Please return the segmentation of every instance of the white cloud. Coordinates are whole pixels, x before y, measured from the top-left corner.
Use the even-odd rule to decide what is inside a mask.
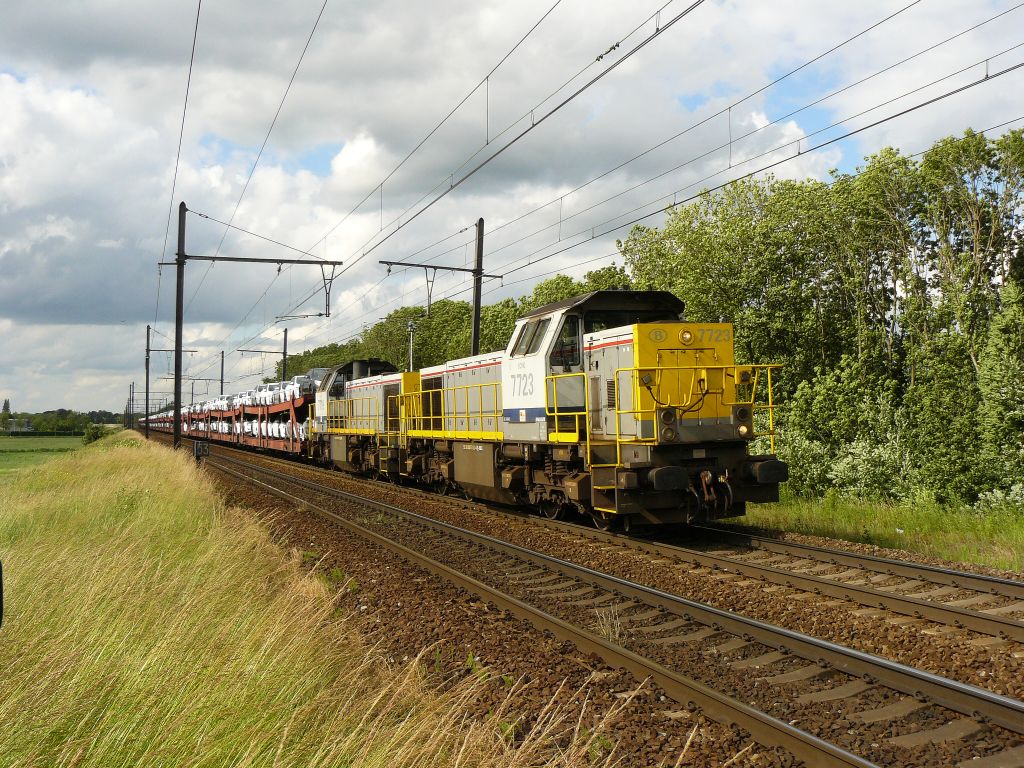
[[[758,126],[764,130],[734,143],[730,171],[727,122],[719,117],[576,192],[577,186],[698,121],[902,6],[897,0],[825,5],[809,0],[754,4],[724,0],[706,3],[371,254],[361,256],[388,223],[444,186],[446,177],[489,138],[493,151],[498,134],[617,40],[622,54],[642,36],[622,37],[661,3],[563,2],[495,75],[384,186],[383,197],[371,193],[381,179],[550,6],[549,0],[483,4],[331,1],[234,221],[236,225],[349,264],[334,286],[332,317],[289,321],[293,347],[347,337],[401,303],[425,300],[423,271],[396,272],[384,282],[378,258],[400,258],[486,218],[488,270],[509,275],[508,286],[488,285],[490,299],[530,290],[529,275],[599,266],[625,230],[591,237],[746,169],[743,159],[769,152],[758,163],[792,154],[800,137],[1008,46],[1020,19],[1014,14],[774,125],[771,119],[1012,6],[1001,1],[928,0],[807,69],[794,81],[739,103],[730,114],[734,137]],[[120,408],[130,380],[141,381],[143,327],[157,315],[157,329],[168,334],[174,270],[163,268],[158,314],[156,261],[161,260],[195,7],[167,1],[115,5],[88,0],[47,16],[26,0],[7,2],[0,37],[0,376],[0,388],[37,408],[63,406]],[[224,220],[231,214],[320,2],[301,0],[282,6],[227,0],[203,8],[175,201]],[[218,368],[221,347],[277,347],[282,326],[274,318],[288,310],[323,311],[321,295],[302,302],[318,286],[320,270],[191,263],[185,276],[192,375],[208,377]],[[1024,76],[1013,75],[821,151],[805,153],[774,169],[777,176],[825,178],[829,169],[890,142],[916,152],[939,136],[1012,118]],[[186,246],[194,255],[217,252],[224,228],[190,215]],[[416,256],[458,266],[471,258],[472,229]],[[230,232],[219,249],[223,255],[294,256],[271,244]],[[438,273],[434,299],[466,288],[464,275]],[[265,360],[228,356],[229,377],[259,371]],[[907,100],[848,123],[856,128],[906,105]],[[990,63],[993,70],[1021,59],[1015,52]],[[176,221],[171,217],[166,255],[175,249]],[[501,227],[535,207],[538,212]]]

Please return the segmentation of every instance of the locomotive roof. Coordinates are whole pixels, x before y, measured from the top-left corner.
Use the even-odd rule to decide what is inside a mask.
[[[541,306],[522,316],[527,318],[549,314],[556,311],[572,309],[589,310],[593,309],[614,310],[663,310],[677,315],[684,311],[685,305],[683,301],[669,291],[641,291],[599,290]]]

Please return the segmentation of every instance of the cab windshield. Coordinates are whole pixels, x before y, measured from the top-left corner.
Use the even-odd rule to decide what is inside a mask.
[[[544,319],[528,323],[522,327],[514,345],[511,355],[516,356],[531,354],[537,352],[543,340],[547,328],[550,323],[549,317]]]
[[[591,333],[641,323],[664,322],[675,322],[679,319],[674,313],[662,310],[595,310],[584,313],[584,333]]]

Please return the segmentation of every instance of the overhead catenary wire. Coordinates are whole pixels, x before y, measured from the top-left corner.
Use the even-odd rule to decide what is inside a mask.
[[[891,13],[851,36],[843,40],[757,89],[706,119],[687,129],[674,135],[634,156],[615,167],[589,180],[579,187],[562,194],[560,198],[569,195],[623,167],[691,130],[727,112],[734,107],[792,76],[840,49],[919,4],[922,0],[913,1]],[[666,2],[657,11],[644,19],[612,46],[608,50],[613,50],[631,37],[653,19],[657,18],[660,14],[672,2]],[[540,102],[539,106],[546,102],[585,72],[603,57],[601,56],[590,62]],[[494,233],[534,212],[538,211],[559,200],[557,199],[536,208],[521,216],[492,228],[489,232]],[[522,116],[492,138],[497,138],[503,135],[524,119]],[[482,147],[461,164],[456,172],[467,165],[481,152]],[[291,307],[286,314],[294,310],[298,306],[315,296],[317,290],[315,290],[298,304]],[[428,197],[429,192],[400,214],[399,218]],[[433,246],[427,246],[404,258],[409,259],[416,254]],[[341,224],[340,221],[328,234]],[[324,241],[325,235],[318,243]],[[436,185],[431,191],[438,189]]]
[[[550,244],[530,253],[523,257],[495,266],[496,272],[500,270],[525,259],[527,263],[504,273],[506,275],[510,274],[540,261],[597,239],[624,227],[663,212],[673,205],[693,200],[696,196],[680,200],[676,197],[678,193],[711,179],[729,170],[730,166],[716,170],[716,171],[672,193],[673,203],[645,214],[639,219],[614,226],[609,229],[597,232],[596,228],[608,225],[623,216],[641,210],[671,196],[664,195],[649,202],[582,230],[572,235],[568,235],[560,240],[570,240],[590,232],[588,237],[581,241],[534,260],[533,257],[550,248]],[[985,82],[989,79],[1003,75],[1023,65],[1017,65],[995,73],[991,73],[967,85],[946,93],[893,115],[835,138],[819,145],[802,150],[799,154],[805,154],[810,151],[832,144],[874,126],[917,109]],[[977,66],[987,60],[982,60],[918,87],[904,92],[899,95],[852,115],[846,117],[826,127],[802,136],[799,141],[809,138],[834,128],[848,121],[900,100],[914,93],[930,87],[938,83],[956,76]],[[790,138],[766,151],[745,159],[742,163],[747,163],[768,156],[797,143]],[[1024,44],[1018,44],[993,55],[987,58],[992,58],[1002,55],[1019,47]],[[438,300],[448,298],[453,294],[442,294]],[[752,172],[752,174],[759,173],[761,168]],[[735,162],[731,167],[740,167]],[[726,145],[722,145],[718,150],[722,149]],[[620,195],[614,195],[611,199]]]
[[[857,134],[893,120],[984,83],[986,79],[982,78],[891,115],[808,148],[800,153],[779,159],[674,203],[612,228],[606,234],[641,222],[650,217],[669,210],[672,206],[690,202],[718,191],[731,184],[769,170]],[[540,263],[550,258],[581,246],[592,241],[588,239],[565,247],[540,259],[522,265],[505,273],[506,276]],[[565,267],[559,267],[546,272],[525,277],[521,279],[504,283],[504,287],[529,281],[545,275],[561,271]],[[982,133],[1003,128],[1024,119],[1024,114],[982,129]],[[438,301],[452,298],[468,292],[470,288],[459,288],[441,296]],[[1022,63],[988,75],[990,79],[1024,67]],[[615,257],[619,252],[585,260],[581,265]],[[373,307],[370,312],[376,312],[395,300]],[[487,296],[494,293],[499,289],[492,289],[485,292]],[[756,156],[743,161],[747,163],[761,156]],[[351,338],[358,335],[357,331],[345,338]],[[923,154],[928,150],[922,150],[915,155]],[[853,178],[860,174],[846,174]],[[765,154],[777,152],[777,148]],[[716,173],[730,170],[726,168]]]
[[[730,111],[737,106],[790,77],[918,4],[922,0],[915,0],[813,57],[770,82],[734,101],[729,105],[667,138],[551,200],[489,230],[493,234],[573,194],[670,142]],[[866,82],[998,19],[1020,8],[1024,2],[1014,6],[943,39],[851,83],[845,85],[815,100],[739,136],[732,137],[730,143],[737,143],[784,121],[800,113]],[[564,218],[560,218],[557,226],[586,212],[708,156],[728,146],[724,143],[706,152]],[[552,224],[541,228],[488,252],[493,255],[556,226]],[[468,226],[405,256],[403,260],[409,259],[468,230]],[[464,243],[432,256],[428,261],[464,247]],[[309,253],[290,246],[285,246],[302,253]],[[254,236],[276,242],[260,235]]]
[[[728,185],[764,172],[794,159],[844,140],[860,133],[916,111],[1017,70],[1024,68],[1024,61],[993,73],[987,73],[983,77],[863,126],[826,140],[784,158],[777,160],[683,199],[679,199],[648,213],[612,227],[600,233],[595,233],[589,238],[546,255],[536,262],[527,263],[504,273],[506,276],[530,265],[564,252],[621,229],[639,223],[652,216],[663,213],[680,204],[689,202],[723,188]],[[746,159],[744,163],[770,155],[796,143],[796,141],[788,141],[787,143]],[[710,176],[688,185],[685,189],[693,186],[731,169],[733,166],[721,169]],[[619,218],[649,205],[653,205],[670,196],[664,195],[658,199],[615,218]]]
[[[220,253],[229,230],[264,152],[282,109],[325,10],[329,0],[324,0],[321,6],[288,82],[250,170],[224,230],[215,252],[215,256]],[[186,311],[191,305],[206,279],[215,262],[211,261],[196,287],[186,306]]]
[[[493,234],[542,210],[585,188],[673,141],[722,116],[768,89],[779,84],[830,54],[835,52],[891,19],[916,5],[922,0],[916,0],[892,14],[849,37],[784,74],[709,115],[580,184],[572,189],[505,222],[489,227],[489,233]],[[880,69],[873,73],[827,94],[818,99],[754,129],[743,135],[730,139],[734,144],[756,133],[790,118],[827,100],[911,61],[1000,18],[1024,6],[1023,2],[1016,5]]]
[[[548,275],[562,271],[565,267],[557,267],[547,271],[523,277],[513,281],[505,282],[502,287],[506,287],[530,281]],[[1024,114],[1016,117],[979,130],[982,134],[1010,126],[1014,123],[1024,121]],[[575,266],[580,266],[611,258],[624,256],[622,251],[615,252],[576,263]],[[842,179],[850,179],[859,177],[865,171],[860,171],[853,173],[843,174]],[[915,158],[926,154],[930,149],[926,149],[901,157]],[[705,194],[715,192],[722,188],[721,186],[702,193],[682,202],[689,202]],[[484,292],[485,296],[497,292],[501,288],[495,288]],[[955,143],[963,141],[971,137],[959,137],[951,140]],[[727,181],[726,186],[739,179]],[[786,159],[793,160],[795,156]]]
[[[191,49],[179,134],[179,138],[170,194],[164,240],[161,252],[161,261],[166,257],[167,242],[169,237],[169,230],[173,209],[174,194],[176,190],[176,182],[179,169],[184,130],[186,119],[191,80],[197,42],[202,0],[198,0]],[[154,314],[154,326],[158,320],[161,286],[161,280],[162,272],[158,265],[158,278],[156,304]]]
[[[445,197],[566,106],[680,21],[705,2],[705,0],[695,0],[689,6],[653,32],[628,51],[565,98],[496,150],[456,180],[453,179],[449,186],[410,216],[400,222],[386,235],[380,239],[372,246],[353,253],[351,264],[342,269],[342,274],[378,248]]]
[[[493,227],[489,230],[492,234],[497,231],[501,230],[512,224],[517,222],[530,215],[560,200],[569,195],[579,191],[598,180],[639,159],[653,151],[678,138],[698,127],[705,124],[726,113],[740,104],[752,98],[771,87],[798,73],[814,63],[831,54],[873,30],[920,3],[923,0],[914,0],[912,2],[872,24],[801,64],[786,73],[763,85],[754,91],[733,102],[728,106],[675,134],[633,156],[612,168],[588,180],[575,188],[564,193],[558,197],[523,214],[513,219]],[[930,46],[922,51],[901,60],[870,76],[848,85],[838,91],[834,91],[826,96],[811,104],[794,111],[772,122],[742,136],[734,138],[734,141],[739,141],[758,131],[762,130],[776,123],[789,118],[798,113],[813,106],[821,101],[862,83],[869,79],[885,72],[954,39],[998,18],[1003,15],[1024,5],[1024,3],[1021,3],[1016,6],[943,40]],[[472,225],[468,225],[459,230],[435,242],[421,248],[407,255],[399,260],[408,260],[435,246],[440,244],[470,229]],[[464,243],[432,256],[427,260],[431,260],[455,251],[465,246]],[[241,230],[262,239],[272,242],[278,242],[270,238],[250,232],[246,230]],[[488,76],[494,72],[501,63],[513,52],[511,50],[492,70]],[[287,247],[299,252],[308,254],[309,252],[294,247],[285,245]],[[668,6],[668,2],[659,9],[659,12]],[[634,33],[642,24],[634,28],[630,34]],[[652,16],[645,19],[645,23],[655,16]],[[425,139],[416,147],[418,149],[426,139]],[[411,152],[405,159],[411,158]],[[501,250],[509,246],[507,245],[497,250]],[[549,13],[554,9],[554,5],[548,12]],[[449,117],[454,113],[454,109],[448,116]],[[203,216],[215,221],[212,217]],[[535,29],[539,22],[530,30]],[[518,45],[525,39],[525,35]],[[359,209],[357,204],[354,210]],[[292,311],[294,306],[287,311]],[[469,93],[466,98],[473,94]],[[460,105],[465,102],[464,98]],[[617,47],[617,43],[612,47]],[[387,178],[395,172],[393,171]],[[322,242],[323,238],[317,242]],[[435,129],[440,126],[440,123]]]
[[[807,154],[807,152],[813,151],[827,145],[846,138],[853,134],[874,126],[893,118],[906,113],[904,112],[899,113],[899,114],[889,117],[865,127],[858,129],[857,130],[834,139],[816,146],[805,149],[801,151],[801,154]],[[657,211],[652,212],[644,215],[641,219],[636,219],[632,222],[627,222],[626,224],[622,224],[608,231],[614,231],[615,229],[619,229],[625,226],[629,226],[630,224],[647,218],[652,215],[662,212],[671,206],[667,206],[664,208],[662,208]],[[996,73],[995,75],[990,75],[989,78],[996,77],[1017,68],[1015,67],[1011,67],[1004,71]],[[953,91],[942,96],[936,98],[944,98],[952,93],[958,92],[965,89],[967,87],[973,87],[969,85],[963,88]],[[918,109],[922,106],[924,106],[928,103],[933,103],[930,101],[925,104],[916,106],[911,109]],[[760,172],[764,169],[759,169],[752,171],[750,175]],[[579,243],[563,250],[567,250],[570,248],[576,247],[584,243]],[[786,158],[778,162],[784,162],[795,158],[791,157],[790,158]],[[743,162],[748,162],[760,156],[755,156],[755,158],[749,158]],[[981,81],[976,81],[973,85],[977,84]],[[718,173],[724,172],[725,168],[721,171],[717,172]],[[778,151],[778,147],[777,149],[772,150],[773,152]],[[557,254],[549,254],[550,257]],[[777,163],[773,163],[772,166],[779,164]],[[529,264],[523,265],[524,267],[529,266]],[[678,202],[686,202],[684,201],[675,201]],[[771,167],[770,165],[765,167]],[[744,178],[743,176],[738,178]],[[620,214],[620,218],[623,214]],[[601,234],[607,234],[606,232]],[[537,262],[531,262],[534,263],[539,263]],[[897,98],[902,98],[901,96]],[[814,135],[813,133],[809,135]]]
[[[470,92],[453,107],[445,117],[430,130],[427,134],[370,192],[337,224],[307,250],[301,252],[311,251],[319,244],[326,241],[326,238],[362,205],[396,173],[451,117],[498,69],[525,41],[556,8],[562,0],[557,1],[544,13],[516,43],[489,71]],[[290,314],[297,308],[317,294],[318,290],[314,290],[311,294],[289,308],[283,314]],[[212,267],[212,261],[206,272]]]
[[[310,248],[311,250],[325,241],[375,194],[378,189],[383,189],[385,184],[405,165],[418,153],[426,142],[450,120],[459,110],[498,70],[506,61],[544,21],[562,1],[557,0],[519,40],[516,44],[512,46],[479,82],[471,88],[447,114],[436,123],[398,163],[357,203],[335,224],[322,235]]]
[[[658,24],[656,30],[587,82],[538,119],[532,119],[530,126],[503,145],[457,181],[453,181],[449,187],[369,249],[365,245],[353,252],[339,274],[346,272],[368,254],[423,213],[542,123],[662,34],[705,2],[705,0],[695,0],[688,7],[664,24]],[[595,59],[598,63],[611,51],[616,49],[624,42],[651,21],[659,17],[660,13],[675,0],[669,0],[622,38]],[[524,116],[531,116],[541,106],[593,66],[595,62],[590,62],[564,84],[547,96]],[[510,124],[493,138],[503,135],[524,119],[523,116]],[[343,222],[340,222],[311,247],[310,250],[322,241]],[[318,291],[314,289],[298,306],[316,295]],[[458,168],[463,168],[480,152],[478,151]],[[358,209],[358,205],[345,218]],[[294,309],[293,305],[285,314],[289,313]],[[363,202],[371,196],[371,191]]]
[[[288,244],[279,240],[260,234],[231,223],[220,220],[208,214],[192,210],[189,213],[201,218],[223,225],[228,229],[232,229],[301,254],[309,256],[314,259],[321,261],[326,261],[322,257],[310,252]],[[217,252],[212,258],[217,259]],[[268,261],[273,261],[273,259],[268,259]]]
[[[737,143],[771,127],[782,123],[794,116],[821,103],[826,99],[841,93],[858,84],[865,82],[891,68],[887,67],[848,86],[844,87],[730,140],[717,145],[670,168],[587,206],[566,217],[562,217],[557,223],[549,224],[489,251],[491,256],[555,227],[561,227],[567,222],[614,200],[728,148]],[[1024,46],[1020,43],[981,60],[973,63],[851,115],[847,116],[824,127],[803,135],[798,141],[818,135],[915,93],[962,74],[990,60]],[[573,238],[595,227],[610,223],[607,219],[570,235],[559,235],[556,242]],[[787,139],[768,152],[784,148],[793,144],[794,139]],[[721,169],[700,182],[719,174]],[[762,157],[765,152],[753,157]]]

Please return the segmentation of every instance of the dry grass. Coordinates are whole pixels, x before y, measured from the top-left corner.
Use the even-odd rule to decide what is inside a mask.
[[[625,626],[617,606],[613,605],[607,608],[594,609],[595,619],[594,630],[600,636],[614,643],[621,645],[626,639]]]
[[[441,695],[425,683],[419,663],[393,669],[363,643],[344,617],[337,617],[331,591],[323,579],[309,575],[271,543],[264,528],[226,507],[188,458],[135,439],[107,440],[18,475],[0,487],[0,553],[4,562],[7,613],[0,634],[0,722],[3,766],[352,766],[499,766],[606,766],[615,761],[610,719],[587,723],[552,704],[526,733],[517,714],[515,685],[504,705],[484,718],[467,718],[481,686],[496,684],[476,677]]]

